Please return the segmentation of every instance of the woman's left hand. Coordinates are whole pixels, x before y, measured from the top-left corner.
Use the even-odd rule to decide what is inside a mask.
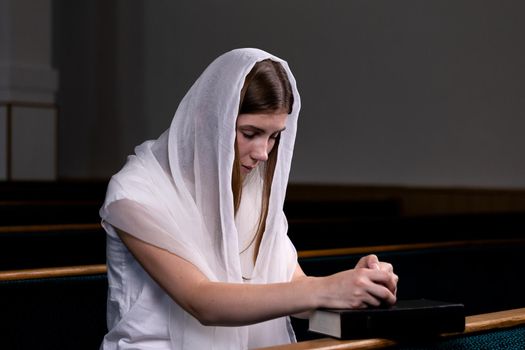
[[[394,274],[392,264],[385,262],[380,261],[376,255],[373,254],[362,257],[355,266],[356,269],[361,268],[365,268],[384,271],[390,273],[394,275],[395,283],[395,288],[391,292],[396,296],[397,288],[398,276]]]

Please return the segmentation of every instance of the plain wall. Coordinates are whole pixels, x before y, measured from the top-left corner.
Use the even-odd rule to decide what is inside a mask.
[[[290,182],[301,183],[383,184],[403,185],[525,188],[524,136],[525,121],[525,23],[522,19],[525,9],[524,1],[434,0],[363,1],[347,0],[269,0],[262,2],[230,1],[77,1],[55,0],[53,12],[53,62],[60,72],[59,105],[59,175],[64,178],[107,178],[120,168],[135,146],[146,139],[155,138],[168,127],[179,102],[192,83],[210,62],[221,53],[237,47],[260,47],[288,60],[298,82],[303,104]]]

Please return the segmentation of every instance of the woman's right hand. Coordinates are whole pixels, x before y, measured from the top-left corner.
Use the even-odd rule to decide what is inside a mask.
[[[350,308],[354,309],[370,307],[378,307],[382,305],[393,305],[396,301],[396,293],[398,277],[391,271],[362,267],[356,267],[356,268],[337,273],[326,277],[321,277],[321,292],[320,307],[331,308]]]

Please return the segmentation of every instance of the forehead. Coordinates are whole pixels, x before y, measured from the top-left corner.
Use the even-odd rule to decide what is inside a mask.
[[[283,129],[285,127],[288,114],[286,113],[278,113],[272,113],[240,114],[237,118],[237,126],[250,126],[267,131],[275,131]]]

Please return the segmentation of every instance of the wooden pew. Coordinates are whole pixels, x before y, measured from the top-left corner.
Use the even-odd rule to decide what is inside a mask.
[[[48,181],[0,181],[0,198],[4,201],[88,201],[101,203],[104,199],[109,178],[108,180],[70,180]]]
[[[340,199],[306,199],[308,198],[296,199],[287,197],[284,206],[284,212],[289,220],[328,220],[332,221],[369,218],[388,218],[400,216],[401,209],[399,201],[393,198],[377,199],[348,199],[344,200]]]
[[[76,266],[27,270],[0,271],[0,308],[1,312],[0,323],[2,349],[97,349],[100,345],[103,337],[106,332],[106,307],[107,289],[106,266],[102,265]]]
[[[351,217],[324,218],[313,215],[309,217],[288,217],[289,225],[288,235],[298,250],[324,249],[373,245],[391,245],[421,242],[429,242],[492,239],[497,238],[521,238],[525,229],[525,213],[521,212],[509,213],[479,213],[435,215],[405,217],[387,216]],[[318,238],[322,236],[322,241]]]
[[[360,256],[370,253],[378,253],[383,260],[393,262],[401,278],[399,296],[407,299],[421,297],[462,301],[468,300],[467,309],[471,314],[515,307],[517,296],[525,294],[524,283],[520,280],[514,285],[510,283],[512,271],[516,268],[522,268],[520,252],[523,248],[523,241],[520,237],[525,227],[524,213],[472,213],[465,215],[440,215],[409,217],[401,217],[398,200],[390,198],[379,201],[299,201],[287,200],[286,207],[290,225],[290,235],[300,252],[299,257],[304,270],[309,274],[324,275],[353,267]],[[0,227],[0,269],[13,269],[80,264],[99,264],[105,262],[105,235],[98,223],[98,194],[92,198],[75,199],[67,188],[55,199],[53,191],[46,189],[46,199],[39,198],[31,188],[20,203],[34,207],[38,211],[38,205],[46,203],[50,206],[33,218],[39,223],[46,220],[53,224],[61,215],[65,199],[74,204],[69,224],[37,226],[32,225]],[[504,287],[497,290],[496,282],[489,283],[484,291],[477,293],[478,282],[494,278],[505,281]],[[462,268],[473,273],[465,278],[455,271],[447,257],[452,257]],[[498,258],[509,252],[513,253],[507,263],[512,268],[499,271]],[[1,240],[9,236],[16,240],[24,236],[31,245],[25,243],[10,245]],[[94,219],[86,224],[84,217],[79,211],[90,211]],[[20,225],[22,216],[14,219],[7,215],[2,215],[7,221]],[[466,284],[467,288],[458,293],[458,285]],[[483,269],[476,265],[475,261],[483,261]],[[418,243],[412,245],[414,234],[418,237]],[[501,296],[504,291],[510,291],[507,298]],[[15,203],[14,191],[9,205]],[[462,259],[466,256],[475,257],[471,260]],[[28,209],[18,205],[17,210]]]
[[[325,338],[301,342],[293,344],[263,348],[269,350],[362,350],[386,348],[405,349],[448,349],[452,348],[469,350],[492,349],[522,350],[525,346],[525,308],[521,308],[490,313],[475,315],[466,317],[466,327],[463,333],[443,334],[435,338],[410,342],[403,342],[387,339],[338,340],[330,338]]]
[[[12,337],[8,339],[15,349],[20,344],[30,343],[33,347],[44,348],[41,344],[66,344],[71,347],[76,338],[83,338],[87,348],[97,347],[105,332],[105,310],[107,287],[105,264],[88,266],[73,266],[26,270],[0,271],[0,309],[4,311],[3,324],[0,329],[6,330]],[[401,262],[408,257],[409,267],[425,268],[419,257],[424,256],[442,255],[444,249],[450,249],[464,257],[465,249],[484,247],[492,249],[500,244],[507,257],[506,263],[515,268],[524,267],[520,263],[525,239],[511,241],[503,240],[497,241],[424,243],[409,245],[387,246],[374,246],[331,250],[299,251],[299,260],[308,273],[309,262],[319,267],[326,258],[325,274],[335,272],[329,270],[352,267],[359,257],[367,253],[388,254],[398,254]],[[414,286],[405,287],[400,281],[398,296],[409,298],[420,297],[448,299],[451,295],[445,296],[442,288],[438,290],[436,295],[423,294],[426,291],[431,292],[447,278],[450,271],[441,271],[442,275],[426,276],[419,275],[417,268],[414,272],[409,269],[400,275],[408,282],[412,279],[418,284],[418,289],[413,290]],[[522,303],[523,283],[519,280],[512,291],[507,285],[501,292],[505,296],[500,301],[496,295],[482,296],[481,300],[490,308],[499,308],[506,303]],[[508,279],[514,272],[510,271],[508,276],[491,277],[492,286],[485,283],[479,293],[492,293],[501,286],[501,278]],[[293,324],[299,339],[306,340],[304,325]],[[33,334],[38,337],[30,337],[27,323],[41,325]],[[518,257],[508,256],[508,248],[513,248],[518,253]],[[450,300],[463,302],[473,310],[472,300]],[[494,264],[495,268],[502,269],[498,259]],[[415,265],[411,262],[415,255],[419,262]],[[479,295],[471,296],[460,291],[467,296],[479,300]],[[39,339],[39,346],[32,342],[37,338]],[[82,326],[77,328],[79,318]],[[66,332],[66,337],[57,336]],[[82,345],[73,348],[83,349]],[[519,259],[514,265],[513,259]],[[463,278],[460,275],[452,278]],[[516,281],[514,273],[512,280]],[[71,330],[72,324],[77,324]],[[428,281],[435,281],[434,285]],[[456,280],[455,291],[458,286]]]
[[[525,264],[523,264],[523,253],[525,249],[525,238],[438,242],[345,248],[321,250],[299,251],[299,262],[306,274],[317,276],[324,276],[354,267],[361,256],[373,253],[377,254],[381,260],[391,262],[400,278],[398,286],[398,299],[415,299],[424,298],[464,303],[467,316],[501,310],[525,307],[525,279],[516,276],[525,276]],[[307,340],[320,337],[307,331],[307,320],[292,319],[298,340]]]
[[[103,201],[77,200],[31,200],[17,201],[13,200],[9,201],[2,200],[0,203],[0,226],[31,225],[71,224],[76,224],[95,223],[100,221],[98,211]]]
[[[52,266],[60,266],[102,264],[106,261],[105,254],[106,234],[98,222],[93,224],[71,224],[49,225],[1,226],[0,227],[0,270],[4,270],[38,268]]]

